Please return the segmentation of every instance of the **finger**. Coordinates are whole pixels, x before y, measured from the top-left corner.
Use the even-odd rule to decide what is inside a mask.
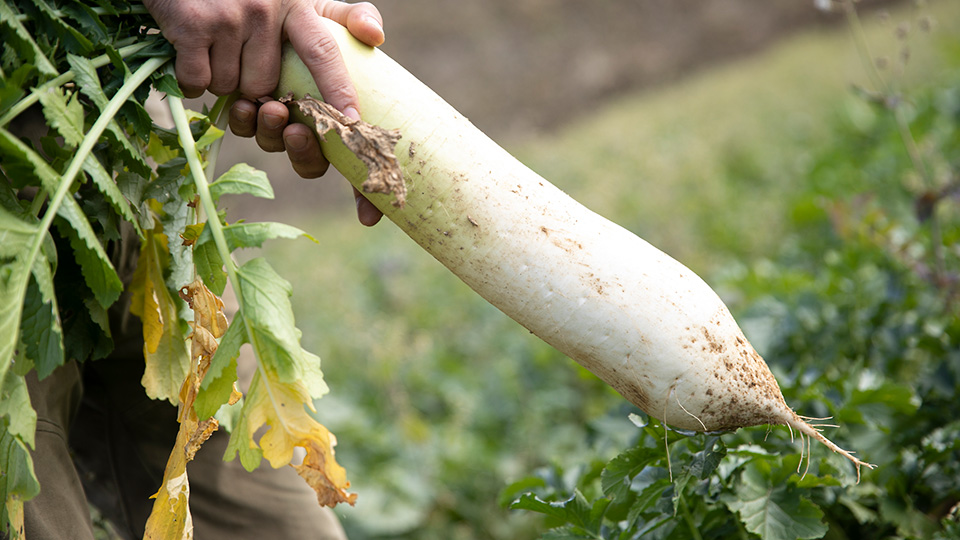
[[[324,6],[322,15],[333,20],[346,27],[354,37],[371,46],[380,46],[384,41],[383,19],[377,8],[373,4],[366,2],[351,4],[340,2],[329,2]]]
[[[252,99],[256,99],[271,94],[275,89],[279,79],[281,56],[281,36],[279,26],[276,22],[277,15],[271,11],[264,13],[263,19],[253,27],[252,34],[243,45],[239,86],[241,94]]]
[[[298,123],[291,123],[283,131],[283,141],[292,166],[299,176],[306,178],[316,178],[324,175],[328,168],[329,164],[322,152],[316,136],[308,126]]]
[[[216,41],[210,50],[211,76],[208,90],[218,96],[232,93],[238,87],[240,75],[240,65],[241,43],[234,39],[226,37]]]
[[[253,137],[256,133],[258,108],[256,104],[246,99],[237,99],[230,110],[229,125],[234,134],[241,137]]]
[[[192,46],[178,48],[175,68],[175,72],[181,89],[184,95],[189,98],[200,97],[210,84],[211,77],[210,64],[210,52],[208,47],[202,46]]]
[[[239,88],[242,95],[253,99],[257,99],[271,94],[275,89],[279,80],[281,57],[281,42],[278,34],[276,38],[266,39],[251,39],[243,46],[242,59],[242,67],[240,75]]]
[[[259,110],[255,137],[258,144],[262,149],[268,152],[280,152],[285,150],[285,146],[283,142],[283,131],[287,124],[289,119],[289,113],[285,105],[275,101],[271,101],[260,106]]]
[[[377,224],[383,216],[382,212],[378,209],[355,188],[353,188],[356,204],[358,220],[365,226],[372,226]]]
[[[321,16],[312,6],[289,13],[286,20],[286,28],[288,39],[312,75],[324,100],[351,118],[359,119],[359,102],[358,97],[340,53],[337,43],[322,21]]]

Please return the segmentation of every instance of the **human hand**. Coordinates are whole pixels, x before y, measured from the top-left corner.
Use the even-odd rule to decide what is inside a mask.
[[[359,100],[336,44],[321,19],[329,18],[345,26],[355,37],[373,46],[380,45],[384,39],[381,15],[370,3],[349,4],[332,0],[235,0],[227,2],[212,2],[208,0],[145,0],[145,5],[157,22],[166,39],[177,49],[176,76],[186,97],[197,97],[207,90],[222,96],[238,90],[245,99],[238,100],[231,111],[231,129],[239,136],[254,136],[263,149],[269,151],[287,151],[296,172],[305,178],[323,175],[328,166],[315,137],[305,125],[288,123],[286,107],[274,102],[266,104],[257,111],[256,100],[271,93],[276,87],[279,77],[282,41],[289,40],[312,74],[324,99],[350,117],[359,120]],[[380,220],[381,213],[355,190],[359,218],[362,223],[371,225]]]
[[[322,153],[315,133],[307,125],[300,123],[289,123],[289,112],[287,106],[277,101],[269,101],[259,105],[249,100],[239,99],[230,110],[230,126],[234,134],[244,137],[255,137],[257,142],[262,149],[269,152],[279,152],[286,151],[294,170],[303,178],[314,178],[322,176],[330,165]],[[363,225],[372,226],[379,222],[382,216],[381,212],[354,187],[353,192],[355,197],[358,219]]]

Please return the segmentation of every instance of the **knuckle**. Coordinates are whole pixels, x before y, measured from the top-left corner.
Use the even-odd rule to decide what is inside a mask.
[[[210,85],[210,74],[203,66],[196,62],[186,60],[182,62],[178,58],[175,71],[179,84],[184,91],[192,94],[201,93]]]
[[[309,65],[314,65],[320,67],[327,67],[336,61],[340,56],[339,48],[334,38],[330,35],[324,32],[314,32],[304,40],[305,47],[301,54],[306,58],[302,59]]]
[[[274,8],[275,2],[268,0],[251,0],[246,5],[246,16],[254,18],[255,21],[261,21],[272,18],[274,14]]]

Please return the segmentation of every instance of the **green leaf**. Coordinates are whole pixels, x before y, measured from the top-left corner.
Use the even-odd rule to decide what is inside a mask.
[[[218,295],[222,295],[226,287],[227,281],[227,276],[223,266],[223,261],[215,244],[212,240],[208,242],[194,244],[193,255],[194,264],[198,273],[207,287],[213,292]]]
[[[246,164],[240,163],[232,167],[209,186],[211,194],[217,201],[222,194],[247,194],[266,199],[274,199],[274,193],[265,173]]]
[[[243,408],[239,419],[232,432],[227,448],[223,457],[224,461],[230,461],[239,455],[240,460],[242,465],[246,470],[251,472],[258,468],[263,458],[263,454],[261,450],[254,440],[246,434],[248,424],[246,411],[249,406],[249,399],[245,399]],[[255,381],[259,378],[259,372],[253,376]]]
[[[55,192],[60,175],[36,152],[4,128],[0,127],[0,155],[3,155],[3,162],[6,172],[14,182],[15,187],[33,184],[39,184],[49,192]]]
[[[30,245],[32,239],[39,231],[39,226],[21,219],[2,206],[0,206],[0,257],[5,258],[10,257],[14,257],[19,254]]]
[[[67,2],[60,6],[60,9],[72,19],[78,23],[80,28],[83,33],[90,36],[95,42],[99,43],[107,41],[109,37],[105,26],[93,8],[80,2]]]
[[[165,162],[157,167],[157,176],[148,185],[143,194],[143,199],[154,199],[161,203],[176,199],[179,187],[186,181],[185,171],[187,166],[185,157],[176,157]]]
[[[34,235],[38,233],[38,228],[12,215],[4,209],[0,209],[0,381],[5,376],[11,365],[18,342],[23,302],[31,273],[26,260],[28,248]]]
[[[742,474],[740,483],[736,488],[735,497],[729,497],[724,501],[730,510],[739,514],[740,518],[747,530],[766,540],[820,539],[829,529],[822,521],[823,513],[816,505],[801,496],[800,491],[786,487],[784,483],[774,484],[769,475],[769,463],[753,460],[746,465]]]
[[[526,494],[512,504],[509,508],[533,511],[547,515],[586,531],[593,533],[599,532],[606,509],[612,500],[605,498],[600,498],[591,504],[579,490],[575,490],[573,496],[565,501],[551,502],[545,501],[532,494]]]
[[[177,79],[171,74],[165,73],[154,79],[153,84],[155,89],[159,92],[181,98],[184,98],[179,86]]]
[[[303,360],[299,367],[300,373],[300,380],[305,386],[311,398],[318,399],[329,392],[329,388],[324,379],[323,373],[320,368],[321,364],[321,359],[316,355],[304,349],[300,349]]]
[[[75,76],[75,80],[82,93],[91,99],[100,111],[104,110],[109,102],[109,98],[104,91],[95,67],[88,59],[73,55],[68,55],[68,61]],[[150,173],[150,169],[146,162],[142,151],[139,145],[134,145],[130,137],[115,119],[111,119],[107,126],[106,134],[114,143],[113,148],[119,149],[124,162],[132,171],[141,176],[148,177]],[[143,115],[135,114],[138,118]]]
[[[134,144],[135,137],[128,134],[115,120],[108,123],[105,134],[111,143],[111,148],[121,148],[119,154],[124,164],[130,171],[144,177],[149,177],[151,173],[151,168],[147,163],[142,150],[140,146]]]
[[[86,283],[94,294],[98,302],[105,308],[111,306],[119,297],[123,290],[123,285],[103,247],[100,243],[85,216],[72,198],[65,198],[58,215],[66,217],[65,221],[57,221],[58,229],[62,235],[68,238],[76,260],[80,263],[81,271]]]
[[[707,436],[704,449],[694,454],[689,464],[683,468],[681,472],[674,481],[675,488],[673,494],[672,499],[674,514],[678,509],[680,500],[688,483],[695,478],[705,480],[717,467],[726,453],[726,449],[719,436]]]
[[[39,493],[40,487],[35,474],[31,457],[25,443],[19,438],[10,433],[5,426],[0,425],[0,468],[3,472],[0,476],[0,499],[7,501],[15,497],[21,502],[31,499]]]
[[[672,493],[673,485],[670,480],[668,471],[664,468],[649,466],[638,473],[631,483],[631,491],[637,493],[637,499],[631,507],[627,520],[632,523],[642,514],[647,512],[651,507],[664,513],[672,512]]]
[[[28,81],[34,77],[36,69],[33,64],[24,63],[11,72],[0,77],[0,116],[16,104],[26,93],[28,86]]]
[[[206,148],[215,141],[219,139],[224,135],[224,131],[211,124],[206,130],[200,138],[196,140],[196,146],[200,151]]]
[[[29,281],[25,296],[21,319],[21,341],[26,345],[26,356],[34,362],[38,376],[42,379],[51,373],[64,362],[63,338],[53,283],[53,276],[46,257],[39,257],[34,266],[33,279]]]
[[[269,239],[282,238],[292,239],[301,236],[306,236],[315,242],[317,241],[300,229],[286,224],[274,222],[265,222],[247,223],[231,224],[223,228],[224,235],[227,242],[228,248],[231,252],[239,248],[248,248],[261,247],[264,242]],[[201,234],[200,242],[212,241],[212,234]]]
[[[232,388],[233,383],[237,378],[236,369],[237,359],[240,353],[240,348],[246,341],[246,330],[242,317],[238,314],[230,324],[222,337],[206,374],[201,384],[202,391],[197,396],[194,407],[200,420],[204,420],[215,414],[220,407],[228,401]]]
[[[127,221],[133,225],[138,235],[142,237],[143,233],[129,203],[120,191],[120,189],[109,173],[95,156],[91,155],[84,161],[83,169],[87,173],[99,190],[106,198],[117,213]]]
[[[114,350],[114,345],[108,325],[104,324],[107,311],[92,297],[82,300],[75,298],[65,298],[62,292],[59,301],[62,312],[68,315],[62,315],[63,338],[65,350],[64,355],[68,358],[73,358],[79,361],[94,360],[107,357]]]
[[[521,479],[510,484],[502,490],[498,498],[498,503],[502,506],[507,507],[517,500],[517,494],[524,493],[536,488],[543,488],[547,485],[545,480],[538,476],[532,476]]]
[[[69,239],[75,255],[80,264],[86,282],[102,306],[107,307],[116,301],[122,291],[123,286],[109,258],[86,217],[75,200],[69,196],[64,198],[56,214],[66,222],[58,224],[62,234]],[[6,156],[4,165],[22,174],[27,174],[36,178],[47,191],[52,193],[56,191],[61,180],[60,175],[48,165],[44,159],[32,149],[4,129],[0,128],[0,149]]]
[[[86,58],[70,54],[71,55],[67,55],[67,60],[74,74],[74,80],[81,93],[87,96],[96,106],[99,110],[103,110],[109,102],[109,99],[103,91],[96,69],[90,60]]]
[[[153,120],[142,104],[131,98],[126,101],[120,109],[119,114],[126,120],[126,124],[131,128],[136,136],[143,140],[148,140],[153,127]]]
[[[204,378],[204,382],[211,381],[197,394],[194,404],[194,409],[198,417],[202,421],[216,414],[222,406],[227,404],[234,388],[234,383],[237,379],[237,357],[228,360],[228,364],[220,369],[217,377],[211,378],[209,372]]]
[[[39,100],[43,108],[43,113],[49,125],[55,129],[63,138],[65,144],[69,147],[78,147],[84,137],[84,112],[76,93],[65,93],[63,89],[58,87],[46,91],[38,92]]]
[[[63,43],[68,51],[77,54],[87,55],[94,50],[94,45],[85,35],[67,23],[61,15],[45,0],[31,0],[32,5],[37,8],[34,18],[36,22],[40,23],[44,30]],[[28,5],[28,11],[35,11]]]
[[[24,377],[9,369],[0,386],[0,425],[4,425],[7,432],[16,437],[32,448],[34,444],[37,416],[32,406]]]
[[[663,450],[659,448],[655,449],[651,448],[636,447],[622,453],[608,463],[601,474],[601,485],[604,494],[617,500],[625,498],[630,494],[633,478],[651,463],[658,461],[663,457]]]
[[[59,73],[33,38],[31,32],[21,24],[17,16],[18,14],[8,2],[0,2],[0,24],[6,25],[13,30],[12,38],[8,44],[13,46],[22,55],[35,65],[42,74],[51,78],[56,77]]]
[[[245,324],[254,341],[252,344],[257,354],[258,361],[276,372],[281,382],[290,382],[302,379],[306,362],[299,341],[300,336],[295,324],[293,310],[289,299],[292,294],[292,287],[262,258],[256,258],[249,261],[239,268],[237,272],[239,283],[241,303],[240,311],[243,315]]]

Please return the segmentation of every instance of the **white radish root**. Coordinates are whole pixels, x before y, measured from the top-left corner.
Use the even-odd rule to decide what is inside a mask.
[[[824,444],[857,466],[874,467],[831,442],[790,408],[765,362],[749,343],[720,298],[698,275],[634,234],[587,209],[509,155],[422,83],[383,53],[355,41],[343,27],[329,23],[360,96],[363,125],[304,99],[301,112],[320,127],[323,151],[333,165],[398,226],[474,290],[520,324],[597,375],[649,415],[678,428],[697,431],[721,431],[762,424],[784,425]],[[278,95],[319,95],[312,77],[291,49],[285,51]],[[392,160],[399,168],[399,176],[381,167]],[[364,148],[384,153],[382,159],[363,152]],[[343,142],[360,149],[359,159]],[[381,136],[364,123],[384,128]]]

